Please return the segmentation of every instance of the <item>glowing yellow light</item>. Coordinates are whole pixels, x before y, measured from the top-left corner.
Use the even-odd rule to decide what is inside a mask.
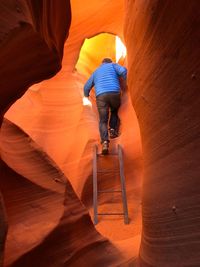
[[[127,51],[126,53],[126,48],[125,46],[121,40],[117,35],[115,41],[116,39],[116,62],[118,62],[122,56],[124,59],[126,56]]]

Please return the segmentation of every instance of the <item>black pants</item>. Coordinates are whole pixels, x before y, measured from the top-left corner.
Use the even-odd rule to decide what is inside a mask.
[[[99,129],[101,138],[101,142],[110,140],[109,139],[108,134],[108,119],[109,121],[109,127],[114,129],[118,131],[120,120],[118,116],[118,110],[121,104],[120,93],[106,93],[100,95],[96,97],[96,101],[99,114]],[[110,113],[110,118],[109,116]]]

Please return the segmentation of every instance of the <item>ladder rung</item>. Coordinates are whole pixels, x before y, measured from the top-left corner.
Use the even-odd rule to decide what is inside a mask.
[[[119,170],[115,169],[117,170],[107,170],[97,171],[97,173],[114,173],[118,172],[119,174]]]
[[[119,192],[123,192],[120,190],[101,190],[97,192],[100,193],[108,193]]]
[[[98,213],[98,215],[124,215],[124,213]]]
[[[105,157],[112,156],[118,156],[118,154],[116,153],[109,153],[106,155],[104,155],[100,153],[96,155],[99,156]]]

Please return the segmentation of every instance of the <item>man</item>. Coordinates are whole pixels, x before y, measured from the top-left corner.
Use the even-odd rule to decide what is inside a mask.
[[[110,138],[114,138],[118,136],[119,132],[119,127],[120,121],[118,115],[118,110],[120,106],[120,76],[125,82],[127,75],[127,68],[123,67],[118,64],[112,62],[111,58],[104,58],[102,63],[92,74],[86,83],[84,87],[84,96],[89,98],[90,91],[94,85],[95,89],[96,101],[99,114],[99,128],[102,146],[102,154],[108,154],[109,145],[108,126],[108,119],[109,123]],[[110,120],[109,117],[109,109],[110,111]]]

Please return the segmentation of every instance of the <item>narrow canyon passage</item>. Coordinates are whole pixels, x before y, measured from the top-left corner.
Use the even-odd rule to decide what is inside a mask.
[[[103,266],[174,267],[200,267],[200,219],[199,215],[200,199],[199,174],[200,128],[200,93],[199,89],[200,57],[200,2],[195,0],[136,1],[85,0],[84,4],[78,0],[41,1],[33,0],[8,1],[2,0],[0,4],[0,110],[1,114],[0,151],[1,155],[0,172],[1,205],[0,210],[0,266],[25,267]],[[104,50],[109,51],[105,56],[115,57],[115,44],[111,42],[116,36],[120,37],[127,49],[127,58],[121,58],[120,63],[128,67],[128,90],[122,96],[122,105],[120,109],[121,127],[121,136],[111,143],[112,150],[119,143],[123,146],[130,224],[125,226],[121,217],[99,217],[99,224],[94,226],[92,220],[92,151],[94,144],[99,143],[98,116],[95,107],[95,99],[92,94],[93,107],[82,105],[82,92],[84,83],[104,56]],[[120,198],[102,196],[99,200],[102,210],[120,209]],[[105,175],[100,178],[102,186],[110,186],[117,181]],[[85,42],[98,36],[92,46],[88,43],[81,60],[81,48]],[[103,166],[113,163],[103,160]],[[100,34],[112,34],[106,37]]]
[[[68,266],[84,265],[85,257],[93,251],[102,250],[101,260],[95,255],[94,260],[95,266],[101,266],[101,262],[112,266],[115,262],[119,264],[134,261],[138,254],[141,232],[141,182],[142,162],[140,134],[137,119],[131,103],[128,91],[123,94],[122,103],[119,114],[121,119],[121,135],[116,142],[122,144],[124,151],[125,172],[128,201],[130,224],[125,226],[121,215],[115,218],[100,218],[99,223],[96,227],[97,233],[89,217],[86,222],[83,218],[88,211],[93,218],[92,203],[92,153],[94,144],[100,143],[98,127],[98,116],[93,102],[93,108],[84,106],[82,102],[83,94],[83,86],[88,76],[105,56],[116,57],[115,35],[100,36],[93,44],[89,44],[81,57],[81,47],[75,48],[69,53],[75,58],[75,54],[79,54],[79,61],[68,62],[68,58],[70,42],[73,42],[74,34],[68,37],[65,47],[62,68],[58,74],[49,80],[36,84],[29,88],[23,96],[15,102],[5,115],[1,132],[1,157],[6,164],[18,173],[32,182],[23,184],[23,180],[18,176],[20,188],[17,183],[16,178],[8,181],[8,186],[2,183],[2,188],[8,213],[9,227],[4,260],[6,266],[22,266],[32,261],[34,266],[39,264],[40,258],[40,253],[51,254],[55,261],[49,262],[45,256],[40,264],[56,266],[60,262],[67,263]],[[62,196],[64,196],[63,180],[68,180],[72,186],[67,189],[77,195],[75,203],[76,217],[73,222],[74,226],[70,240],[68,230],[68,220],[64,214],[71,213],[70,201],[66,201],[67,207],[62,205]],[[122,203],[120,198],[110,198],[100,197],[99,202],[101,206],[117,210],[122,209]],[[106,182],[108,187],[113,185],[112,177],[101,177],[101,184]],[[63,253],[60,259],[54,256],[57,250]],[[13,202],[9,192],[13,192],[13,197],[17,194],[17,201]],[[46,246],[47,239],[50,243],[54,240],[55,244]],[[84,234],[88,235],[88,241],[83,241]],[[106,256],[106,249],[111,251],[110,256]],[[76,240],[76,250],[71,240]],[[62,182],[54,186],[55,180]],[[44,202],[40,204],[42,198],[46,198]],[[81,200],[87,209],[77,200]],[[82,250],[88,251],[82,256]],[[30,200],[27,195],[34,195]],[[96,247],[95,242],[102,243]],[[8,168],[2,165],[2,170]],[[41,180],[41,173],[45,174]],[[64,228],[60,228],[64,221]],[[64,229],[62,239],[60,236]],[[115,140],[111,143],[114,147]],[[129,127],[125,127],[128,121]],[[78,224],[79,219],[82,226]],[[70,29],[73,31],[73,24]],[[65,244],[68,238],[68,245]],[[21,192],[20,187],[24,188]],[[16,208],[19,214],[15,212]],[[5,170],[6,174],[10,173]]]
[[[92,199],[93,195],[92,188],[92,164],[93,148],[95,144],[100,144],[98,128],[98,116],[94,102],[92,107],[83,106],[82,100],[83,96],[83,86],[87,76],[84,77],[81,72],[81,64],[76,64],[80,72],[66,72],[64,64],[62,70],[54,77],[30,88],[23,97],[14,104],[5,115],[6,119],[23,129],[38,146],[40,150],[45,152],[51,157],[67,178],[72,185],[75,192],[85,205],[90,212],[90,216],[93,217]],[[129,225],[124,225],[122,215],[115,218],[100,218],[100,221],[96,228],[100,233],[110,241],[122,254],[126,261],[136,257],[140,245],[141,225],[141,198],[140,194],[141,188],[142,159],[140,137],[139,129],[136,116],[130,101],[128,91],[122,94],[122,104],[119,113],[121,120],[121,134],[119,138],[111,141],[111,146],[115,147],[119,142],[124,150],[124,163],[130,222]],[[22,150],[21,144],[16,138],[16,134],[12,135],[6,130],[8,122],[4,120],[1,137],[2,157],[5,162],[19,173],[26,177],[30,177],[33,182],[34,178],[32,172],[27,173],[27,169],[19,162],[28,162],[25,155],[19,154],[18,161],[12,156],[15,142]],[[84,62],[88,69],[92,71],[90,65],[86,64],[89,58],[93,57],[93,67],[95,62],[101,61],[103,56],[111,56],[116,54],[114,42],[116,37],[109,38],[105,36],[96,41],[96,48],[92,44],[88,46]],[[122,202],[120,197],[109,196],[111,197],[102,196],[99,200],[100,208],[122,210]],[[106,176],[100,178],[100,183],[104,184],[108,187],[112,187],[116,181],[113,177]],[[100,49],[102,42],[107,45],[104,54],[91,54],[91,50]],[[14,235],[14,229],[8,232],[8,238],[11,239],[10,234]],[[7,255],[13,254],[11,247]],[[33,169],[31,161],[28,168]],[[42,182],[36,180],[37,184]],[[105,158],[105,165],[107,161]]]

